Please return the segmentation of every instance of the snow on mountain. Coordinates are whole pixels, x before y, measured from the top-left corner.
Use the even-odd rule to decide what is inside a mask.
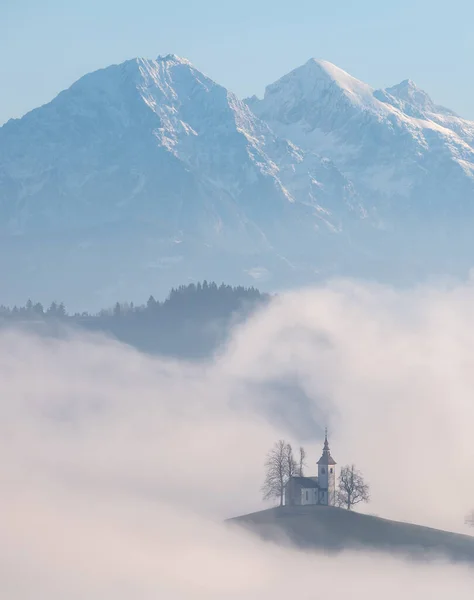
[[[332,202],[335,189],[327,199],[322,185],[311,188],[310,181],[318,181],[318,168],[326,174],[327,168],[315,158],[305,161],[302,153],[286,142],[278,142],[267,126],[256,118],[242,101],[198,71],[186,60],[169,54],[154,60],[136,59],[86,75],[47,105],[33,111],[21,119],[8,122],[0,131],[0,175],[4,225],[11,230],[21,231],[41,227],[87,226],[127,218],[163,219],[177,230],[196,226],[196,219],[216,232],[228,223],[231,234],[237,225],[246,228],[249,220],[258,231],[287,210],[289,203],[313,204],[315,217],[325,201]],[[280,160],[286,173],[302,161],[309,164],[303,176],[308,182],[308,192],[299,194],[304,185],[280,174]],[[337,173],[335,181],[342,183],[338,195],[351,195],[349,184]]]
[[[261,264],[263,253],[271,264],[275,260],[291,261],[306,248],[314,250],[329,236],[337,235],[350,221],[365,219],[363,204],[352,183],[327,159],[302,150],[290,142],[279,138],[241,100],[194,68],[188,60],[170,54],[155,60],[135,59],[84,76],[48,104],[0,127],[0,235],[4,242],[16,235],[15,248],[29,250],[17,270],[41,271],[52,258],[44,239],[61,239],[63,270],[74,264],[76,272],[94,270],[100,262],[108,278],[115,269],[104,259],[108,255],[124,268],[114,275],[116,281],[130,281],[130,259],[137,270],[149,273],[151,269],[179,273],[182,279],[200,271],[195,262],[199,254],[210,265],[216,256],[251,256],[247,265],[235,260],[234,273],[269,272],[269,267]],[[100,251],[101,261],[93,262]]]
[[[385,89],[386,93],[404,103],[401,107],[404,109],[403,112],[407,112],[410,107],[418,109],[420,111],[420,115],[424,115],[428,113],[436,114],[436,113],[449,115],[452,116],[457,116],[454,112],[447,108],[442,106],[436,106],[430,97],[425,91],[418,88],[414,82],[409,79],[406,79],[399,84]]]
[[[328,62],[313,59],[267,87],[263,99],[251,98],[246,103],[259,118],[265,121],[276,134],[288,139],[305,150],[329,157],[340,171],[356,186],[367,204],[376,208],[377,212],[385,218],[404,217],[409,212],[412,217],[427,217],[427,210],[432,215],[452,211],[471,215],[474,207],[474,123],[461,119],[451,111],[435,105],[427,94],[408,81],[387,90],[377,91]]]
[[[383,102],[387,102],[402,111],[406,115],[436,123],[455,132],[458,136],[472,147],[474,147],[474,122],[468,121],[461,118],[453,111],[445,107],[435,104],[426,92],[417,87],[415,83],[407,79],[399,84],[384,90],[377,90],[374,94],[377,98]]]
[[[122,298],[144,295],[190,279],[211,278],[247,283],[258,276],[261,287],[304,283],[328,274],[403,275],[440,270],[452,271],[470,264],[474,194],[474,124],[437,105],[409,79],[384,90],[376,90],[328,62],[311,60],[267,87],[263,100],[254,97],[244,102],[199,71],[187,60],[170,54],[153,60],[135,59],[86,75],[47,104],[0,127],[0,274],[9,295],[2,302],[20,302],[40,288],[44,293],[43,302],[54,297],[68,301],[64,289],[77,301],[97,306]]]

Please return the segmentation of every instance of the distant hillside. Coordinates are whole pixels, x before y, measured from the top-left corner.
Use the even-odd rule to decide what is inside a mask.
[[[231,327],[247,317],[270,299],[269,295],[260,293],[256,288],[234,287],[205,281],[197,284],[182,285],[172,289],[164,300],[160,301],[150,296],[146,304],[138,305],[128,302],[116,302],[114,306],[92,314],[86,312],[69,314],[64,303],[53,302],[46,308],[40,303],[28,300],[24,306],[7,307],[0,305],[0,327],[19,326],[45,335],[58,335],[63,329],[63,325],[107,334],[142,351],[186,358],[202,358],[209,355],[226,340]]]
[[[284,543],[290,542],[302,548],[324,550],[334,552],[345,550],[362,550],[392,552],[408,554],[415,558],[424,559],[443,556],[453,561],[474,563],[474,537],[434,529],[380,518],[338,508],[321,506],[302,506],[300,507],[278,507],[230,519],[226,522],[243,526],[264,539]]]

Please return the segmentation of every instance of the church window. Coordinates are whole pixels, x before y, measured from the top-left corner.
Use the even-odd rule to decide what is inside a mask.
[[[326,472],[324,466],[321,470],[321,474],[322,472],[323,476]]]
[[[306,501],[310,500],[309,499],[309,493],[306,489]]]
[[[332,475],[333,471],[333,468],[330,468],[330,472]]]

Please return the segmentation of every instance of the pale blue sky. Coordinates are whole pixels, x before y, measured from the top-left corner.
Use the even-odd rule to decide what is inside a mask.
[[[292,0],[243,0],[232,2],[224,0],[179,1],[139,0],[0,0],[0,123],[46,102],[87,72],[137,56],[153,58],[160,54],[175,53],[188,58],[205,73],[241,96],[263,93],[264,86],[312,57],[329,60],[375,87],[392,85],[406,78],[412,79],[438,102],[446,105],[466,117],[474,119],[474,2],[470,0],[401,0],[390,2],[379,0]]]

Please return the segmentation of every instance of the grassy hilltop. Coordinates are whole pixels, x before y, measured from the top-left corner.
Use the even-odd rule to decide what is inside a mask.
[[[420,559],[433,558],[446,558],[452,561],[474,563],[474,537],[434,529],[402,522],[393,521],[333,507],[310,505],[311,506],[279,507],[229,519],[227,523],[243,526],[264,539],[284,543],[290,542],[304,549],[317,549],[335,552],[346,550],[362,550],[404,553]]]

